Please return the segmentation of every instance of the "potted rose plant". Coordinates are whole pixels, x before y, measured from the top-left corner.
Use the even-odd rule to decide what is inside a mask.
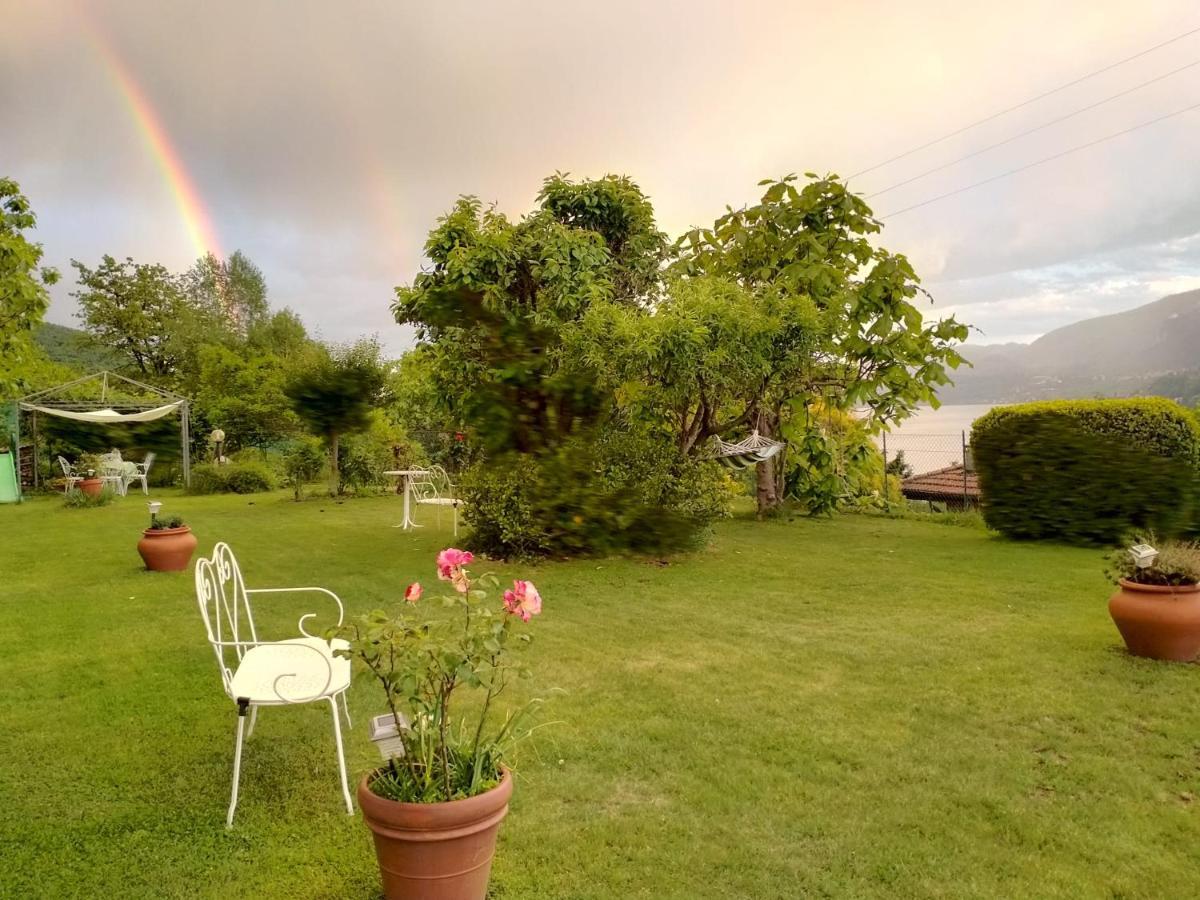
[[[499,587],[494,576],[471,577],[468,570],[473,554],[450,547],[437,555],[437,577],[453,588],[437,607],[427,601],[418,607],[423,592],[419,582],[408,586],[401,609],[395,616],[379,610],[348,622],[331,633],[348,641],[349,649],[337,652],[361,663],[382,686],[394,745],[385,764],[364,776],[357,787],[358,802],[373,836],[386,897],[401,900],[484,900],[499,826],[506,814],[514,783],[506,761],[514,743],[522,736],[521,721],[533,704],[499,715],[494,702],[513,676],[525,674],[514,653],[531,639],[520,626],[541,612],[541,599],[533,583],[519,580],[494,603],[486,589]],[[467,718],[456,718],[460,693],[470,690],[480,700]]]
[[[1108,574],[1119,588],[1109,601],[1109,611],[1131,654],[1160,660],[1190,661],[1200,654],[1200,544],[1173,540],[1159,543],[1157,551],[1150,545],[1151,537],[1128,550],[1115,551],[1109,559]]]
[[[197,538],[179,515],[161,519],[154,515],[149,527],[143,531],[143,537],[138,543],[138,550],[148,571],[184,571],[188,566],[192,555],[198,543]]]

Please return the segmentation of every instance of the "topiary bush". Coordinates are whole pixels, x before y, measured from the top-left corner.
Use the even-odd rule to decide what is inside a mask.
[[[982,512],[988,526],[1012,538],[1061,540],[1078,543],[1112,543],[1133,530],[1151,529],[1169,536],[1192,530],[1197,512],[1197,468],[1200,463],[1200,425],[1189,410],[1160,397],[1121,400],[1051,401],[994,408],[973,424],[971,443],[980,484]]]
[[[274,476],[268,467],[261,463],[253,462],[241,462],[236,464],[217,466],[210,464],[204,464],[193,467],[188,493],[197,494],[231,493],[242,494],[256,493],[273,490],[275,486]]]

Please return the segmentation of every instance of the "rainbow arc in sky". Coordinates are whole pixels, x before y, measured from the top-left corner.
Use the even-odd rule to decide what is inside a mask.
[[[128,66],[99,26],[80,9],[78,19],[117,90],[173,196],[196,256],[212,253],[219,259],[223,258],[222,248],[212,218],[167,131],[161,117]]]

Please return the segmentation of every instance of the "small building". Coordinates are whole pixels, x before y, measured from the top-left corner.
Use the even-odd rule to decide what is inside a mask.
[[[902,481],[901,490],[906,499],[928,501],[945,504],[946,508],[952,510],[961,510],[978,508],[980,496],[977,473],[959,463],[948,467],[912,476]]]

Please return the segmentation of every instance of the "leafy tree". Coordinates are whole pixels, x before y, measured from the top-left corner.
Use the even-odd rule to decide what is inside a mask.
[[[88,332],[100,342],[122,353],[135,371],[143,377],[159,381],[169,380],[174,376],[178,359],[179,343],[174,338],[183,323],[191,318],[191,312],[185,300],[180,280],[160,264],[135,263],[130,257],[120,262],[106,254],[95,269],[72,259],[80,289],[72,293],[80,305],[79,316]]]
[[[882,230],[867,204],[834,176],[820,178],[810,173],[808,183],[798,187],[795,176],[759,183],[767,187],[758,204],[724,214],[708,229],[694,229],[679,239],[673,273],[685,280],[705,275],[730,280],[764,303],[778,303],[781,297],[807,298],[816,309],[816,327],[804,332],[817,338],[797,357],[767,359],[761,380],[732,403],[737,428],[752,422],[767,436],[779,435],[786,420],[799,417],[812,402],[866,408],[876,422],[894,422],[910,414],[920,402],[937,403],[936,388],[949,382],[948,371],[962,362],[953,345],[967,336],[967,327],[950,318],[927,324],[912,300],[920,292],[919,281],[906,257],[872,245],[871,236]],[[783,499],[784,468],[773,459],[758,465],[758,500],[760,513],[769,511]],[[700,429],[700,438],[720,430],[719,416]]]
[[[256,319],[250,326],[247,333],[247,342],[250,347],[273,353],[284,358],[289,358],[306,350],[313,343],[303,323],[297,314],[291,310],[286,308]]]
[[[576,183],[559,174],[544,181],[536,210],[516,222],[466,196],[437,223],[425,246],[431,267],[397,290],[393,311],[399,322],[415,324],[423,345],[411,365],[415,376],[427,365],[433,390],[445,406],[442,420],[465,425],[483,458],[463,478],[476,547],[500,554],[597,551],[633,545],[664,547],[676,537],[646,523],[677,523],[690,532],[714,507],[708,503],[683,511],[688,502],[670,487],[691,482],[695,464],[683,458],[665,431],[627,420],[603,359],[585,339],[605,320],[647,316],[660,296],[660,269],[667,250],[666,237],[656,229],[649,201],[630,179],[614,176]],[[650,468],[631,465],[631,452],[655,461]],[[647,441],[654,452],[629,449]]]
[[[0,394],[17,388],[18,370],[21,360],[32,353],[30,331],[41,322],[49,303],[47,288],[58,280],[58,272],[54,268],[40,266],[43,253],[41,245],[30,241],[25,233],[36,227],[36,217],[28,201],[15,181],[0,177],[0,361]]]
[[[207,313],[209,318],[240,334],[244,333],[269,313],[265,279],[261,271],[242,251],[237,250],[224,262],[211,253],[199,258],[182,277],[183,289],[194,307]]]
[[[274,354],[246,349],[237,351],[215,344],[202,347],[199,353],[200,374],[193,397],[197,411],[207,425],[221,428],[226,434],[227,448],[231,452],[244,447],[265,447],[300,431],[300,422],[283,390],[289,374],[284,361]]]
[[[378,342],[370,339],[331,352],[322,348],[312,353],[307,363],[286,382],[283,389],[296,414],[311,432],[325,440],[329,457],[331,488],[335,494],[340,486],[338,457],[339,441],[343,436],[364,430],[371,425],[373,408],[383,403],[387,377]]]

